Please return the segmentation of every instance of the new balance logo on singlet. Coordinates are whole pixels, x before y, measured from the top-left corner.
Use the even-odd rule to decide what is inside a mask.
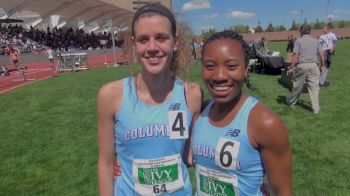
[[[229,130],[228,132],[226,132],[225,136],[236,137],[239,135],[240,131],[239,129],[233,129]]]
[[[178,109],[180,109],[180,105],[182,104],[179,103],[171,103],[168,109],[168,111],[180,110]]]

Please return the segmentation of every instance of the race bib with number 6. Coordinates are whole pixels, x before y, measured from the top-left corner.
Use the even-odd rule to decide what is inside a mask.
[[[218,196],[216,195],[225,196],[237,196],[239,195],[238,188],[238,179],[236,175],[231,175],[215,170],[204,167],[200,165],[196,165],[196,169],[197,189],[198,195],[203,196]]]
[[[237,160],[239,148],[240,148],[240,142],[232,140],[228,138],[221,137],[218,142],[215,152],[215,164],[219,166],[224,169],[236,170],[239,169],[239,161]]]
[[[187,113],[184,111],[168,111],[169,132],[169,138],[172,139],[187,139],[188,137],[187,117]]]
[[[172,155],[174,156],[161,157],[163,158],[148,160],[133,160],[133,174],[135,185],[135,190],[138,194],[143,195],[159,195],[163,193],[171,193],[176,191],[183,187],[184,183],[182,175],[181,164],[181,159],[180,155]]]

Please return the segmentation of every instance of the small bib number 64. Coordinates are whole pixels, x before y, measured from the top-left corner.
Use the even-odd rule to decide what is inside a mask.
[[[187,113],[183,111],[168,111],[168,119],[169,125],[168,125],[170,129],[169,131],[169,135],[170,139],[187,139],[188,137],[187,117]]]
[[[239,165],[237,160],[239,148],[240,146],[240,142],[228,139],[228,138],[221,137],[218,142],[215,152],[215,164],[219,166],[224,169],[227,169],[234,170],[238,169]]]

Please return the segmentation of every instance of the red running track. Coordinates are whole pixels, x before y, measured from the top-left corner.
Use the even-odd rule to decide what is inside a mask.
[[[38,63],[21,64],[21,67],[27,67],[23,71],[12,71],[9,76],[4,76],[0,77],[0,94],[7,92],[11,90],[39,80],[45,79],[51,77],[55,75],[55,71],[50,68],[50,62],[36,62]],[[87,67],[90,69],[100,67],[104,65],[105,61],[105,55],[100,55],[96,56],[92,56],[88,57],[88,63]],[[106,62],[109,64],[113,64],[113,54],[106,54]],[[122,56],[120,54],[115,58],[119,61],[123,60]],[[10,70],[15,68],[13,67],[8,67]]]

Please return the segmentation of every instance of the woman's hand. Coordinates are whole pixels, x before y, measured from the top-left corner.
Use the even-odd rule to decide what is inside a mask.
[[[121,170],[120,164],[118,160],[115,160],[113,166],[113,175],[115,180],[118,176],[120,176],[122,171]]]

